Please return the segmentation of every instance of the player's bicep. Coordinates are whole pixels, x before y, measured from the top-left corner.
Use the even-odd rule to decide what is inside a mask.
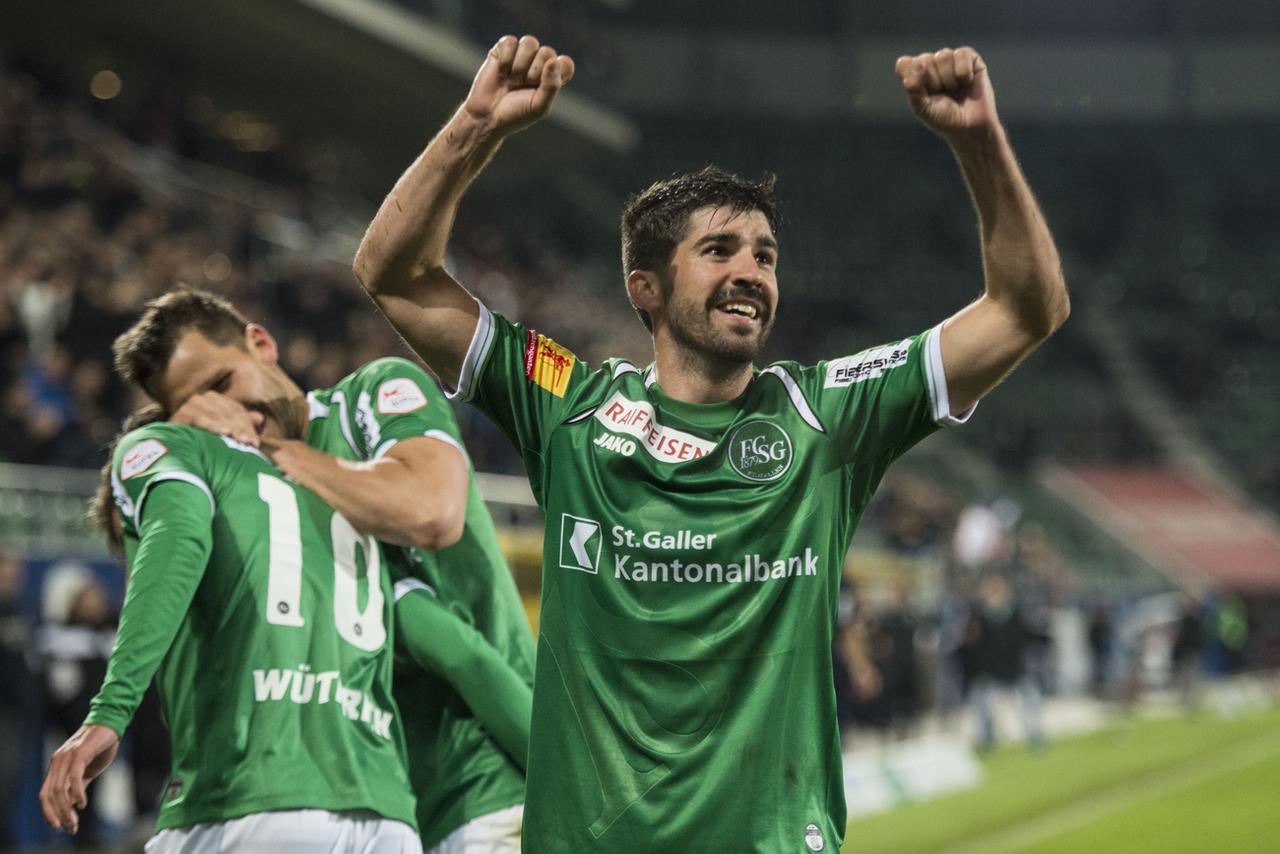
[[[427,435],[397,442],[384,455],[407,469],[416,482],[422,485],[425,499],[435,502],[438,514],[444,527],[461,529],[465,518],[469,486],[469,463],[460,443],[450,435],[441,431],[430,431]]]
[[[432,369],[449,388],[457,387],[461,371],[475,332],[480,309],[473,297],[443,269],[427,272],[411,278],[393,293],[379,292],[372,296],[376,304],[408,344]]]
[[[959,416],[970,409],[989,392],[1043,340],[1025,329],[1014,312],[993,299],[983,296],[954,315],[941,326],[940,348],[952,416]]]

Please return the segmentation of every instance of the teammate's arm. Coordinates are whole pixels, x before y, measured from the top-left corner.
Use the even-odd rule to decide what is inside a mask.
[[[439,440],[421,436],[401,441],[380,457],[364,461],[347,461],[316,449],[299,440],[286,440],[263,436],[259,446],[277,467],[342,514],[359,530],[387,543],[435,550],[452,544],[460,538],[464,528],[469,481],[468,461],[457,447]]]
[[[368,228],[354,260],[355,276],[403,337],[449,387],[456,387],[462,363],[476,327],[477,308],[471,297],[444,269],[445,250],[461,197],[508,136],[547,115],[560,88],[573,77],[573,61],[527,35],[518,40],[508,35],[494,45],[480,68],[466,100],[395,185]]]
[[[532,704],[532,689],[480,632],[449,611],[428,591],[420,588],[403,591],[397,584],[396,618],[396,641],[401,650],[424,668],[443,676],[459,693],[485,729],[505,752],[524,770],[527,761]]]
[[[211,547],[211,509],[206,495],[197,487],[180,479],[154,483],[147,495],[136,547],[129,541],[131,573],[115,643],[103,685],[92,701],[85,724],[54,753],[40,795],[43,812],[50,825],[73,834],[78,830],[78,811],[87,805],[86,788],[112,761],[121,737],[164,655],[168,652],[203,575]]]
[[[899,58],[894,68],[908,94],[911,107],[924,124],[948,142],[960,166],[979,216],[985,293],[946,322],[941,333],[941,351],[952,415],[958,415],[970,409],[1027,355],[1063,323],[1069,313],[1069,301],[1056,247],[1035,199],[1021,171],[998,115],[985,61],[969,47]]]

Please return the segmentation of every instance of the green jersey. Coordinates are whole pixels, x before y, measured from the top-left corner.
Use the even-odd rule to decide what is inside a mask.
[[[406,666],[398,671],[394,691],[403,710],[411,776],[424,848],[429,848],[470,819],[524,802],[523,756],[513,758],[503,749],[445,674]],[[424,436],[451,444],[465,455],[458,426],[448,403],[433,380],[420,367],[402,358],[383,358],[368,364],[330,388],[311,392],[308,445],[349,461],[378,459],[400,441]],[[532,637],[514,580],[498,544],[497,534],[471,471],[464,534],[455,545],[433,551],[383,546],[398,578],[417,578],[430,588],[429,595],[482,636],[526,684],[532,684],[534,651]],[[423,484],[422,501],[432,501],[432,484]],[[410,584],[399,587],[401,595],[415,590]]]
[[[288,480],[254,448],[189,427],[160,423],[131,432],[119,442],[112,469],[113,489],[122,517],[131,576],[107,676],[87,720],[123,732],[154,673],[170,730],[174,770],[159,813],[159,829],[226,820],[257,812],[306,808],[340,811],[364,809],[414,826],[414,811],[405,768],[403,735],[391,691],[393,662],[391,585],[378,545],[311,493]]]
[[[463,364],[456,394],[491,416],[517,445],[546,518],[541,615],[524,828],[526,852],[755,851],[838,851],[844,832],[845,810],[831,655],[840,574],[856,523],[887,467],[902,452],[950,418],[936,331],[812,367],[783,361],[758,372],[743,395],[730,402],[696,406],[668,397],[648,371],[614,359],[593,371],[561,345],[482,308],[476,332]]]

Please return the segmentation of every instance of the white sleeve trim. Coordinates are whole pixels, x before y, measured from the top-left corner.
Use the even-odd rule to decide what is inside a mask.
[[[793,376],[781,365],[773,365],[764,369],[761,373],[774,375],[781,380],[792,404],[797,412],[808,425],[820,433],[825,433],[825,429],[803,395],[802,391]]]
[[[491,347],[495,333],[495,327],[492,314],[477,298],[476,302],[479,312],[475,330],[459,372],[457,388],[453,390],[444,387],[445,396],[451,400],[469,401],[474,393],[474,384],[477,372]]]
[[[416,590],[421,590],[426,592],[432,596],[438,598],[438,594],[431,586],[420,580],[415,578],[403,578],[395,583],[393,589],[393,602],[397,602],[407,594]]]
[[[967,422],[976,409],[977,404],[955,417],[951,413],[940,343],[943,323],[925,333],[923,345],[925,350],[924,358],[928,390],[932,406],[932,416],[935,423],[944,426],[958,426]]]
[[[156,475],[147,483],[134,508],[134,527],[140,534],[141,528],[142,514],[145,502],[156,484],[167,481],[181,481],[195,486],[203,492],[209,501],[211,514],[216,513],[216,502],[210,489],[206,483],[196,475],[183,471],[168,471]]]
[[[342,435],[353,453],[359,458],[360,452],[355,442],[349,423],[348,401],[343,391],[335,391],[331,396],[331,402],[338,407],[338,421]]]
[[[434,428],[423,433],[423,437],[434,439],[445,443],[457,449],[470,465],[470,461],[465,448],[456,438],[441,430]],[[376,448],[370,459],[375,460],[379,459],[387,453],[390,449],[403,440],[392,438],[385,441]]]

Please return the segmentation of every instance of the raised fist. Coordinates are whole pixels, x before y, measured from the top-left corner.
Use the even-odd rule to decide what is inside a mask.
[[[518,40],[513,36],[504,36],[491,48],[474,81],[463,108],[473,118],[491,125],[494,130],[504,134],[515,132],[537,121],[549,113],[557,93],[574,75],[574,63],[570,57],[558,55],[553,48],[541,45],[535,36],[525,35]]]
[[[936,52],[899,57],[895,64],[895,73],[901,78],[913,111],[927,127],[945,138],[955,138],[973,131],[988,130],[998,125],[994,96],[985,63],[976,51],[967,46],[956,49],[945,48]]]

